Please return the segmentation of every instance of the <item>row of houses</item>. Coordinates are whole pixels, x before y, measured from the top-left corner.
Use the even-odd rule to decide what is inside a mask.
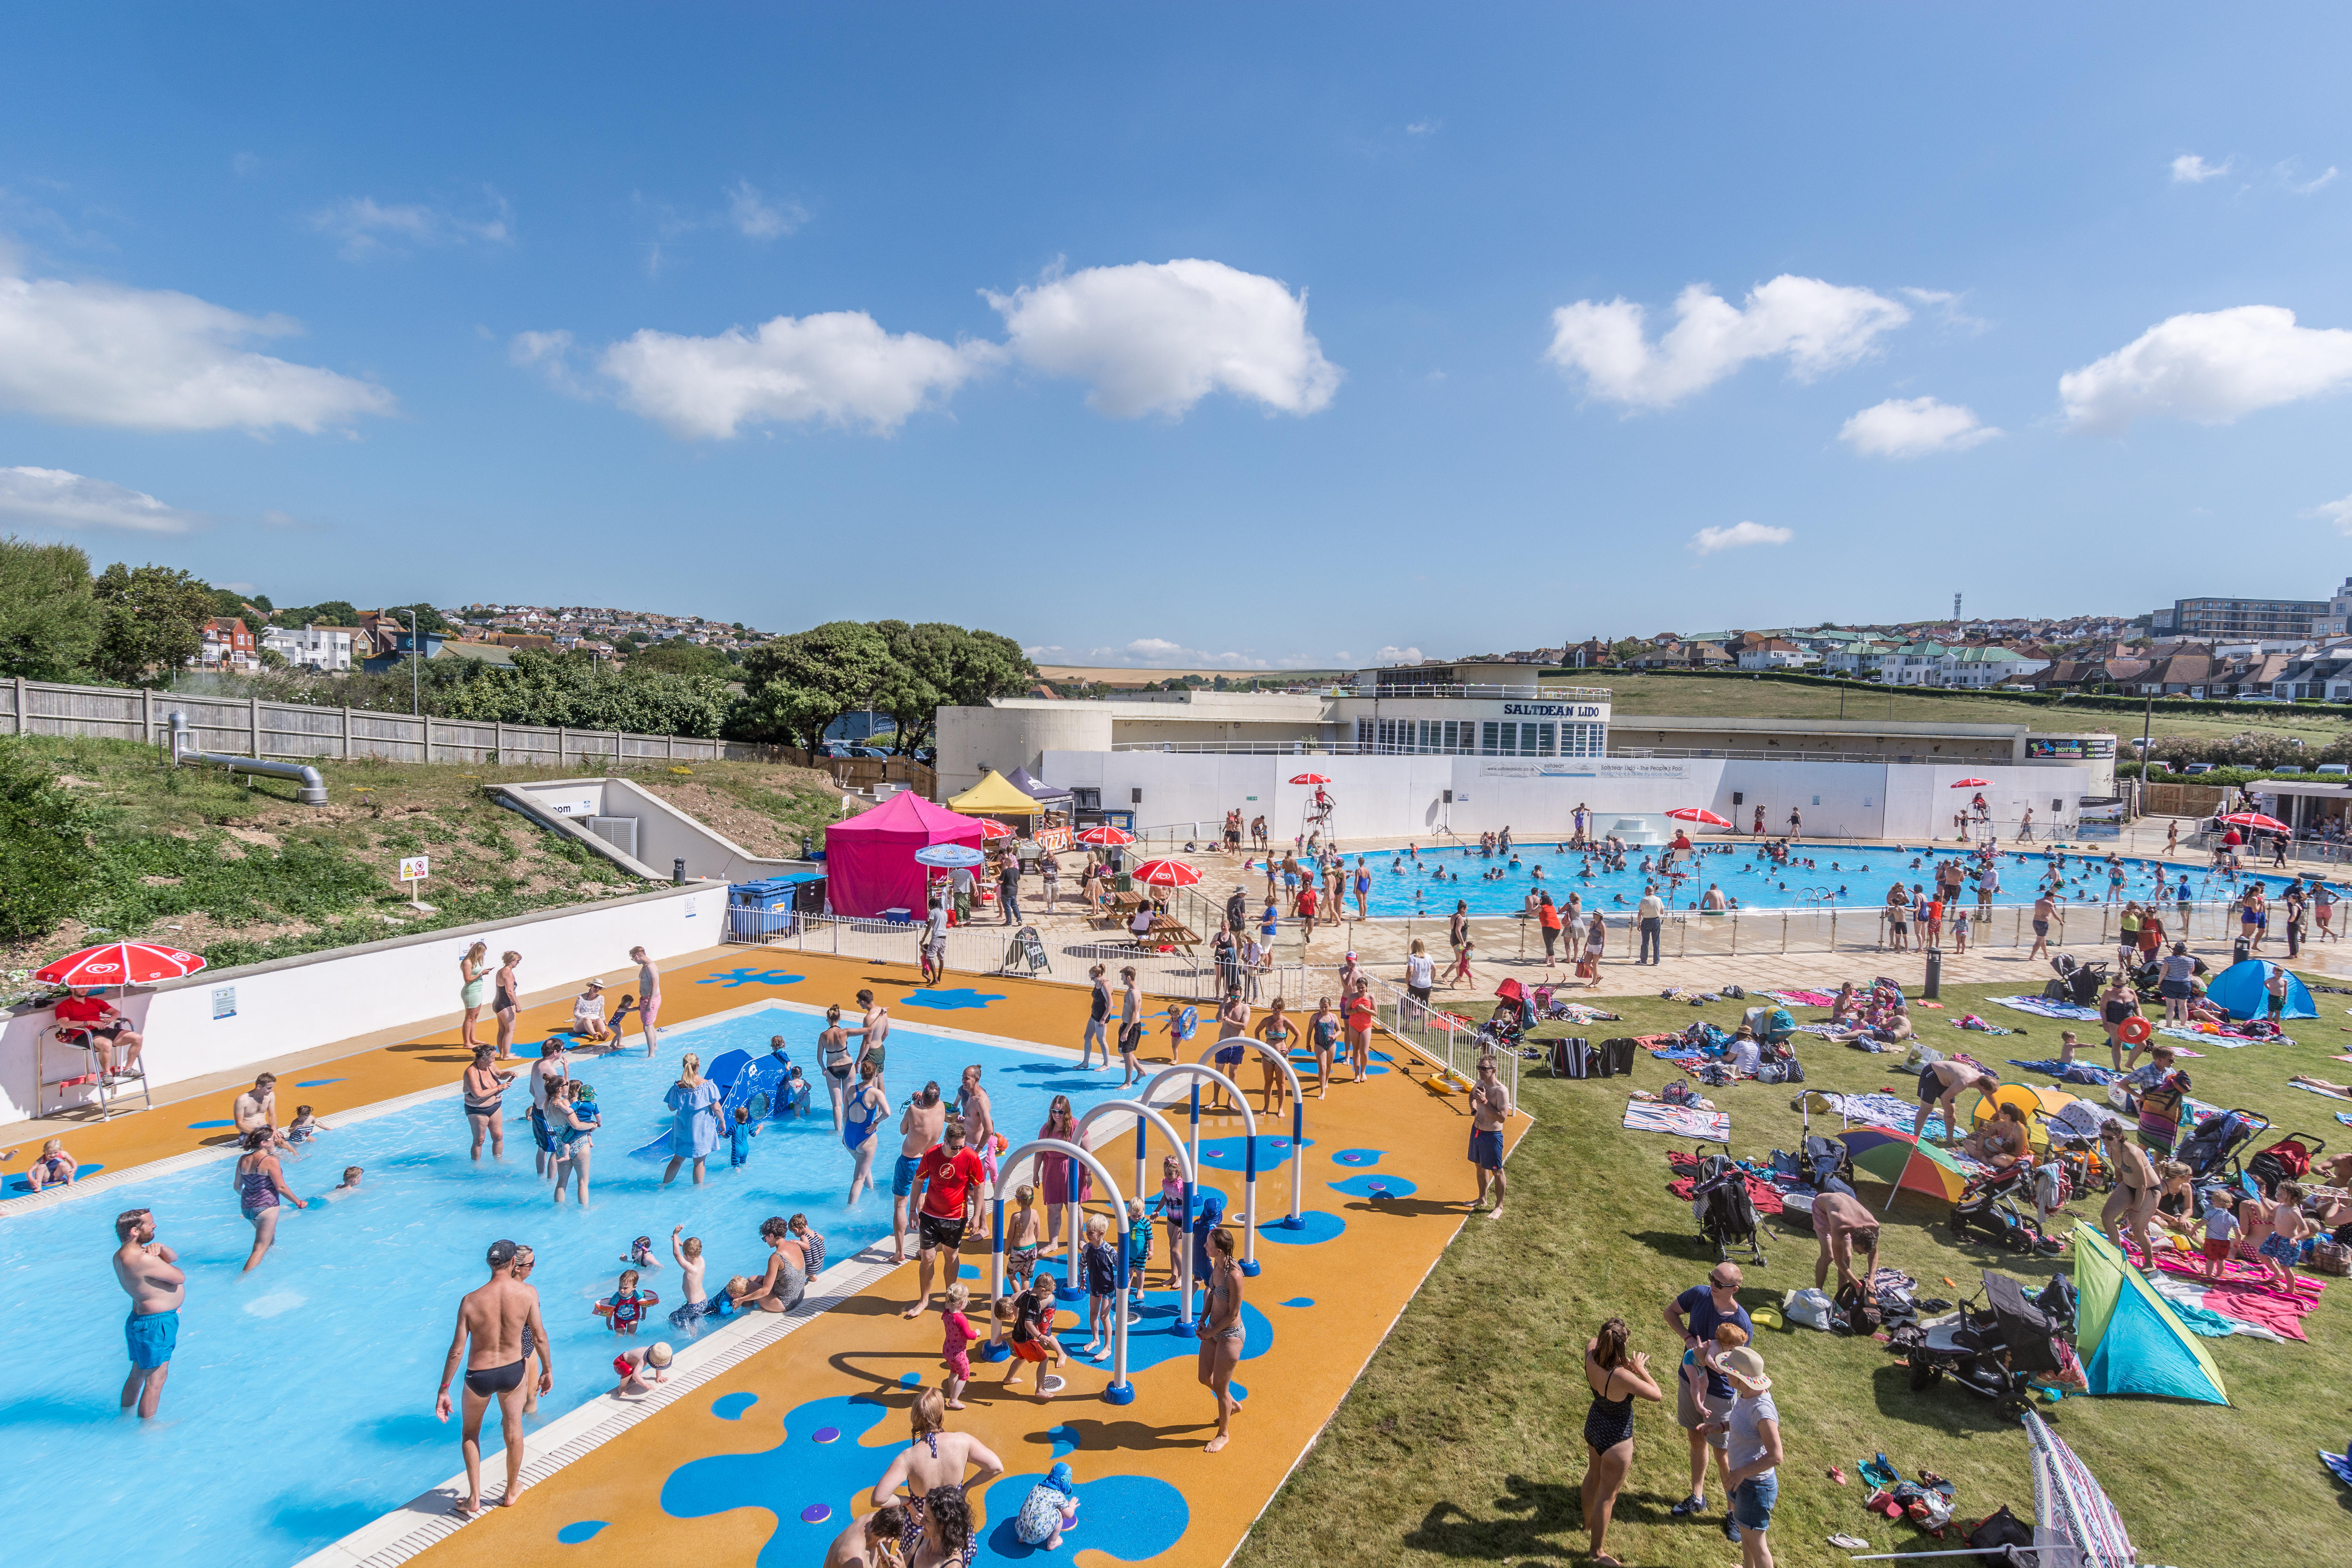
[[[263,650],[278,654],[289,667],[325,673],[347,672],[356,668],[381,674],[411,652],[412,642],[407,622],[381,612],[366,612],[356,626],[306,625],[300,627],[261,626],[257,632],[240,616],[214,617],[202,625],[194,668],[247,675],[264,668]],[[474,637],[456,637],[425,631],[417,637],[426,658],[464,658],[489,663],[510,664],[516,652],[528,648],[551,649],[555,640],[545,635],[491,633]]]
[[[2352,700],[2352,637],[2283,647],[2273,646],[2177,645],[2168,649],[2083,660],[2061,660],[2017,684],[2037,689],[2108,691],[2128,696],[2163,696],[2205,700]]]

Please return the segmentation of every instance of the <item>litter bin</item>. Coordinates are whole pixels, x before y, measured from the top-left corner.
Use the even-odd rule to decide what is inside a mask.
[[[1941,952],[1939,949],[1930,948],[1926,954],[1925,976],[1922,995],[1923,1000],[1937,1000],[1939,995]]]

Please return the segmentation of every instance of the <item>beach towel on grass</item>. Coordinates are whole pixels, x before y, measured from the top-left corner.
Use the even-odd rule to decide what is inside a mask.
[[[2166,1025],[2158,1028],[2156,1034],[2166,1037],[2191,1041],[2214,1043],[2225,1048],[2241,1048],[2247,1046],[2272,1043],[2291,1046],[2296,1043],[2287,1036],[2252,1037],[2228,1032]]]
[[[1631,1130],[1665,1133],[1697,1141],[1727,1142],[1730,1124],[1729,1114],[1633,1100],[1627,1106],[1622,1126]]]
[[[1837,998],[1833,994],[1813,990],[1763,991],[1760,994],[1785,1006],[1832,1007]]]
[[[2339,1122],[2348,1125],[2352,1125],[2352,1114],[2336,1113],[2336,1118]]]
[[[1697,1156],[1680,1151],[1667,1152],[1666,1161],[1676,1174],[1667,1187],[1671,1194],[1685,1201],[1690,1201],[1695,1194]],[[1751,1201],[1759,1215],[1782,1213],[1783,1205],[1780,1191],[1769,1181],[1751,1173],[1742,1171]]]
[[[2325,1467],[2341,1481],[2352,1486],[2352,1457],[2321,1451],[2317,1456]]]
[[[2061,1078],[2068,1069],[2070,1065],[2055,1058],[2031,1060],[2010,1058],[2008,1064],[2031,1071]]]
[[[2168,1274],[2189,1278],[2205,1292],[2199,1304],[2223,1316],[2252,1322],[2294,1342],[2307,1342],[2301,1320],[2315,1308],[2325,1289],[2323,1281],[2307,1275],[2298,1275],[2291,1292],[2275,1287],[2271,1268],[2234,1259],[2224,1261],[2221,1282],[2204,1280],[2205,1261],[2201,1256],[2165,1250],[2158,1252],[2158,1266]]]
[[[2340,1101],[2347,1098],[2309,1084],[2290,1082],[2289,1087]]]
[[[1864,1094],[1843,1094],[1833,1091],[1815,1091],[1848,1121],[1909,1134],[1914,1133],[1917,1102],[1885,1091],[1874,1091]],[[1926,1136],[1940,1138],[1944,1132],[1941,1112],[1931,1112],[1927,1120]]]
[[[2036,996],[1988,997],[1991,1003],[2015,1010],[2048,1018],[2072,1021],[2098,1023],[2102,1019],[2099,1011],[2095,1008],[2053,1002]]]
[[[2215,1310],[2204,1305],[2207,1293],[2203,1285],[2161,1271],[2149,1283],[2168,1302],[2184,1324],[2193,1331],[2205,1337],[2249,1336],[2283,1343],[2288,1342],[2283,1335],[2261,1324]]]

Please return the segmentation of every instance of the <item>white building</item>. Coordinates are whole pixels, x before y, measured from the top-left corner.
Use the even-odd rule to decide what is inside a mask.
[[[1773,637],[1757,647],[1740,650],[1737,660],[1738,668],[1748,670],[1799,668],[1820,661],[1820,656],[1790,642]]]
[[[307,626],[301,628],[265,627],[260,638],[260,647],[278,652],[292,666],[329,672],[348,671],[352,665],[354,628]]]
[[[2027,657],[2012,649],[1998,646],[1956,647],[1948,650],[1939,662],[1937,684],[1951,688],[1978,689],[1991,687],[2012,676],[2029,675],[2049,668],[2049,661]]]

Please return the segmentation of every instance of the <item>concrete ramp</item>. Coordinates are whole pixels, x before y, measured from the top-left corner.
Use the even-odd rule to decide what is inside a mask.
[[[682,860],[685,879],[740,882],[822,868],[814,861],[754,856],[682,810],[625,777],[593,777],[487,786],[489,796],[550,831],[574,837],[635,876],[657,880],[671,879]]]

